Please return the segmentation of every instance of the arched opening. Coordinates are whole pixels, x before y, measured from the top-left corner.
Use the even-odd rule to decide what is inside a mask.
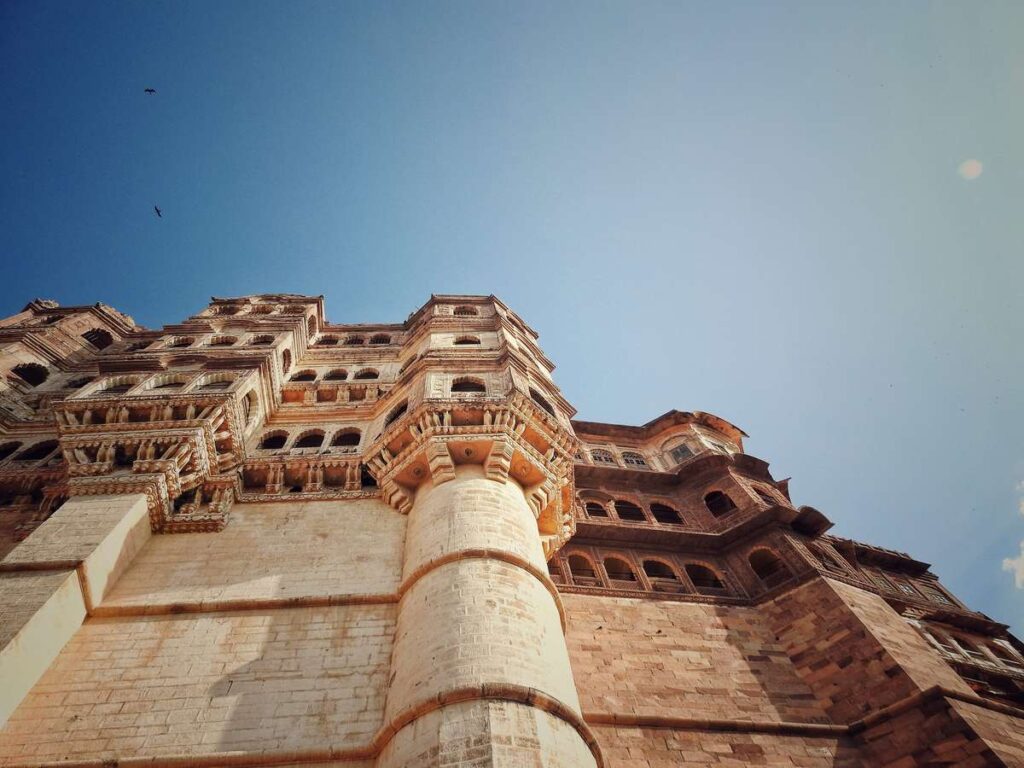
[[[316,317],[312,316],[307,319],[307,336],[311,338],[315,335],[317,328],[317,322]]]
[[[0,461],[8,458],[23,445],[21,442],[8,442],[0,445]]]
[[[391,411],[385,420],[384,424],[385,428],[393,423],[408,411],[408,402],[403,402]]]
[[[603,505],[597,502],[589,502],[585,504],[586,513],[590,517],[595,517],[610,518],[608,512]]]
[[[310,369],[306,369],[298,372],[291,376],[290,381],[295,382],[311,382],[316,380],[316,372]]]
[[[676,571],[664,562],[653,560],[645,560],[642,565],[645,573],[649,580],[654,591],[674,593],[685,591]]]
[[[767,549],[757,549],[750,553],[748,560],[752,569],[759,579],[766,587],[771,588],[787,581],[792,575],[787,565],[773,552]]]
[[[623,462],[628,466],[632,467],[645,468],[649,467],[646,460],[641,454],[634,452],[623,452],[622,455]]]
[[[692,449],[686,444],[684,443],[672,448],[669,453],[674,463],[681,463],[695,455]]]
[[[360,468],[360,479],[362,488],[377,488],[377,482],[364,463]]]
[[[280,449],[284,447],[288,436],[286,432],[281,431],[266,433],[262,438],[260,444],[260,449]]]
[[[370,337],[369,343],[372,345],[387,345],[391,343],[390,335],[382,334],[377,334]]]
[[[710,595],[717,595],[724,594],[726,590],[724,582],[721,579],[714,571],[706,566],[695,563],[690,563],[685,566],[687,575],[697,591],[701,594]]]
[[[321,447],[325,436],[322,431],[315,431],[303,435],[298,438],[293,445],[293,448],[299,449],[314,448]]]
[[[82,337],[94,347],[99,350],[105,349],[113,343],[113,337],[108,331],[98,328],[94,328],[82,334]]]
[[[290,350],[286,349],[282,351],[282,369],[283,373],[287,374],[291,367],[292,363],[292,356]]]
[[[555,416],[555,411],[549,402],[534,388],[530,388],[529,392],[532,399],[542,408],[552,416]]]
[[[476,379],[466,377],[454,380],[451,389],[451,393],[473,393],[486,394],[486,388],[484,383]]]
[[[580,555],[570,555],[567,560],[567,564],[570,572],[570,577],[573,584],[580,586],[601,586],[601,582],[590,561]]]
[[[359,380],[376,380],[379,375],[378,371],[371,369],[363,369],[354,374],[354,379]]]
[[[328,381],[342,381],[347,379],[347,371],[343,369],[333,369],[327,373],[324,379]]]
[[[623,500],[615,500],[614,505],[616,513],[620,520],[636,522],[647,522],[647,519],[640,507],[634,503]]]
[[[604,561],[604,567],[610,581],[615,582],[629,582],[633,583],[637,582],[637,578],[631,566],[625,561],[616,557],[607,557]]]
[[[217,347],[233,346],[238,340],[238,338],[234,336],[223,335],[213,337],[210,341],[210,346]]]
[[[616,465],[617,463],[611,452],[604,449],[595,449],[590,452],[592,461],[595,463],[603,464]]]
[[[273,336],[264,334],[252,336],[248,343],[252,346],[267,346],[273,344]]]
[[[242,400],[243,414],[244,421],[247,426],[251,424],[257,412],[258,399],[254,390],[250,390]]]
[[[548,561],[547,566],[548,574],[554,584],[565,584],[565,579],[558,561],[557,556]]]
[[[478,312],[475,307],[467,305],[459,305],[454,308],[453,315],[458,316],[477,316]]]
[[[754,491],[763,503],[769,506],[776,506],[779,502],[764,489],[758,486],[753,486]]]
[[[332,335],[323,336],[316,342],[316,346],[334,346],[339,345],[340,341],[339,337]]]
[[[37,443],[25,449],[15,457],[15,460],[24,461],[40,460],[45,458],[55,451],[58,445],[57,440],[49,440]]]
[[[679,512],[673,508],[667,505],[659,503],[652,503],[650,509],[652,515],[658,523],[677,525],[682,525],[683,521]]]
[[[344,344],[348,346],[354,346],[363,345],[365,341],[364,337],[356,335],[346,337]]]
[[[203,392],[223,391],[229,389],[233,382],[230,380],[218,380],[214,381],[209,381],[205,382],[198,387],[196,391]]]
[[[704,502],[706,507],[716,518],[729,513],[737,509],[736,505],[728,495],[721,491],[716,491],[709,492],[704,498]]]
[[[480,345],[481,341],[478,337],[472,336],[460,336],[454,340],[453,345]]]
[[[361,438],[361,432],[357,429],[345,429],[337,433],[333,438],[332,445],[336,447],[356,447],[360,444]]]
[[[39,386],[46,381],[49,375],[48,371],[44,366],[34,363],[25,363],[16,366],[12,369],[12,373],[29,385],[33,387]]]

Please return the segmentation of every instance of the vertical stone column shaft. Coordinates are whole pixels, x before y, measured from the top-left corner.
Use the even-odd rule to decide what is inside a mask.
[[[478,464],[454,467],[454,477],[438,484],[425,483],[417,492],[409,518],[403,575],[405,589],[400,605],[385,720],[399,729],[378,760],[379,767],[458,765],[482,758],[482,765],[528,764],[590,766],[596,762],[585,738],[556,596],[552,593],[534,514],[516,481],[490,479]]]

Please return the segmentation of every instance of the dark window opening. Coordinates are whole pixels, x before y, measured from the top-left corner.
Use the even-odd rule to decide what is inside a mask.
[[[353,447],[358,446],[361,440],[361,433],[357,430],[348,430],[337,434],[334,438],[332,444],[337,447]]]
[[[589,517],[599,517],[608,518],[609,516],[608,511],[601,504],[594,502],[590,502],[585,504],[585,509]]]
[[[620,500],[616,500],[614,503],[615,510],[620,520],[640,522],[647,522],[647,519],[642,510],[639,506],[631,502]]]
[[[361,466],[361,487],[366,488],[377,488],[377,483],[375,479],[368,469],[365,464]]]
[[[787,565],[774,553],[766,549],[758,549],[751,553],[748,559],[751,567],[755,574],[765,586],[771,588],[787,581],[792,575]]]
[[[371,369],[363,369],[355,374],[354,379],[359,380],[376,380],[378,377],[378,371]]]
[[[46,381],[50,374],[44,366],[34,363],[26,363],[15,366],[11,371],[23,381],[33,387],[38,386]]]
[[[317,448],[322,445],[324,438],[324,434],[321,432],[313,432],[305,435],[299,438],[293,445],[294,448]]]
[[[567,561],[571,577],[572,583],[581,586],[600,586],[601,582],[590,562],[585,558],[579,555],[570,555]]]
[[[341,381],[347,379],[347,371],[343,369],[335,369],[330,371],[329,371],[325,377],[325,380],[332,381]]]
[[[113,338],[110,333],[102,329],[94,328],[82,334],[82,337],[94,347],[99,350],[105,349],[113,343]]]
[[[728,495],[720,491],[712,491],[704,497],[704,501],[705,505],[712,515],[718,517],[724,515],[737,509],[736,505]]]
[[[681,515],[673,508],[663,504],[655,503],[650,505],[650,510],[657,523],[678,525],[682,525],[683,521]]]
[[[379,334],[371,337],[369,341],[370,345],[386,345],[392,343],[389,335],[383,334]]]
[[[283,433],[271,433],[264,436],[260,444],[260,448],[265,449],[279,449],[283,448],[287,440],[287,435]]]
[[[530,397],[542,408],[552,416],[555,416],[555,412],[551,404],[536,390],[530,387]]]
[[[478,381],[471,379],[459,379],[454,382],[451,388],[452,393],[486,393],[486,388],[484,384]]]
[[[691,563],[685,566],[687,574],[697,591],[703,594],[719,594],[725,591],[725,585],[717,574],[708,567],[698,564]]]
[[[310,382],[316,380],[316,375],[315,371],[309,370],[305,370],[298,372],[291,377],[290,381],[295,382]]]
[[[387,416],[384,426],[387,427],[393,423],[408,411],[408,404],[404,402],[397,407]]]
[[[610,580],[614,581],[637,582],[637,577],[630,565],[623,560],[615,557],[609,557],[604,560],[605,570]]]
[[[57,448],[58,444],[56,440],[49,440],[38,443],[27,448],[17,455],[14,459],[23,461],[38,460],[44,459],[52,453]]]

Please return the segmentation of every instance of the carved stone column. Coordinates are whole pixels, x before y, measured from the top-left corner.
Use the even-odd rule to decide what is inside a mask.
[[[386,497],[409,515],[398,620],[379,768],[405,768],[456,764],[594,766],[600,762],[597,746],[582,718],[565,642],[559,596],[545,569],[547,556],[571,534],[571,437],[522,400],[502,405],[435,405],[420,409],[382,437],[373,466]]]

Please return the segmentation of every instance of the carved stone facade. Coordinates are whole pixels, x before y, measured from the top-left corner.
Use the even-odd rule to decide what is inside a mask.
[[[1024,655],[1006,626],[966,607],[912,556],[829,535],[831,523],[818,509],[792,504],[787,483],[773,479],[765,462],[744,453],[742,430],[710,413],[672,411],[640,427],[576,421],[531,328],[494,296],[435,296],[402,324],[340,325],[326,322],[322,297],[261,295],[219,300],[179,324],[148,331],[106,305],[66,308],[38,299],[0,325],[0,766],[148,765],[549,766],[787,765],[792,766],[1024,765]]]

